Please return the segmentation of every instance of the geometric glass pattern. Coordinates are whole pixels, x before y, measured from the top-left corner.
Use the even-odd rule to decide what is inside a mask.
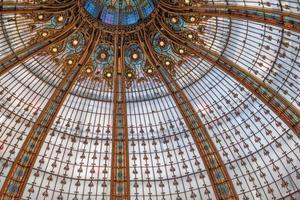
[[[85,0],[84,7],[87,12],[95,18],[106,24],[113,25],[131,25],[136,24],[140,21],[146,18],[154,11],[155,7],[155,1],[151,0],[103,0],[99,1],[91,0]]]
[[[256,200],[300,200],[300,159],[299,155],[300,129],[300,7],[298,2],[290,0],[235,1],[163,0],[91,0],[43,1],[12,0],[2,2],[0,12],[0,199],[33,200],[37,199],[106,200],[204,200],[227,199]]]

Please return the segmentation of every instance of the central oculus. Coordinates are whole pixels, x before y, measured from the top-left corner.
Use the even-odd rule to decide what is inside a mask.
[[[84,4],[84,8],[90,15],[99,20],[103,23],[110,25],[120,25],[125,26],[138,24],[148,17],[155,9],[155,0],[86,0]]]

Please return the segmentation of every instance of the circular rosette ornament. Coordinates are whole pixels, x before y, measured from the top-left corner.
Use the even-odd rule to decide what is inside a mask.
[[[154,49],[158,54],[163,54],[167,56],[170,52],[171,48],[171,46],[168,40],[159,33],[158,33],[154,35],[152,42]]]
[[[67,70],[72,68],[77,62],[79,58],[77,57],[79,56],[72,55],[70,56],[66,56],[68,57],[64,58],[63,63],[64,68]]]
[[[61,29],[66,25],[67,21],[68,21],[66,16],[64,15],[59,15],[51,17],[47,23],[46,24],[46,28],[53,29]]]
[[[32,18],[34,19],[36,23],[44,23],[50,21],[53,16],[51,14],[43,13],[34,13],[33,15],[32,13]]]
[[[125,64],[131,68],[129,75],[134,75],[130,77],[127,76],[129,78],[132,80],[132,78],[137,78],[143,75],[143,69],[145,65],[146,61],[145,57],[142,50],[139,45],[135,44],[131,44],[133,45],[128,46],[125,51]]]
[[[191,31],[187,31],[180,33],[187,39],[193,42],[197,41],[199,38],[198,36],[195,32]]]
[[[85,40],[84,35],[80,32],[76,32],[78,33],[72,34],[72,35],[68,37],[66,44],[66,50],[65,50],[68,55],[76,54],[82,52],[85,44]]]
[[[110,75],[112,75],[113,70],[112,72],[108,74],[109,77],[108,77],[105,75],[105,71],[107,71],[107,69],[114,65],[114,52],[113,47],[109,44],[99,44],[96,48],[94,52],[92,54],[92,58],[94,65],[94,70],[96,75],[104,74],[103,75],[105,79],[106,76],[106,78],[110,78]],[[109,69],[108,71],[110,71]]]
[[[169,23],[173,30],[178,31],[179,31],[183,30],[186,25],[185,22],[181,16],[174,15],[167,19],[168,23]]]
[[[188,56],[190,53],[189,54],[186,48],[173,43],[172,46],[173,52],[174,52],[178,55],[184,57],[184,56]]]
[[[111,82],[113,77],[113,67],[112,66],[108,66],[104,68],[103,71],[103,76],[102,74],[103,79]]]
[[[63,53],[64,48],[64,44],[63,42],[59,42],[61,43],[51,45],[48,47],[48,51],[51,56],[59,56],[62,51]]]
[[[94,73],[94,69],[93,64],[94,63],[90,62],[89,63],[88,62],[82,70],[82,74],[85,78],[86,77],[92,78]]]
[[[131,68],[127,67],[125,71],[125,76],[128,81],[132,81],[136,79],[137,77],[135,70],[134,70]]]
[[[155,68],[148,62],[147,61],[143,69],[145,76],[151,77],[155,75]]]
[[[187,23],[194,24],[199,24],[201,22],[201,18],[199,16],[195,15],[184,15],[183,17],[185,22]]]
[[[35,44],[39,42],[41,42],[47,39],[53,35],[54,35],[55,31],[54,31],[51,29],[41,29],[36,31],[36,36],[34,37],[30,40],[30,44]]]
[[[171,57],[160,56],[159,59],[161,63],[163,66],[164,67],[172,73],[176,72],[175,71],[174,68],[175,70],[175,63]]]
[[[79,60],[79,56],[77,55],[70,55],[72,56],[68,56],[64,58],[63,58],[62,62],[63,66],[63,73],[67,73],[70,70],[72,70],[78,61]]]

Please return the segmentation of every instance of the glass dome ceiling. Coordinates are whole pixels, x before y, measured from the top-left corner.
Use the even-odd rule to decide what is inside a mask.
[[[124,26],[136,24],[142,20],[146,19],[155,9],[155,4],[153,0],[97,0],[99,1],[91,0],[85,0],[84,7],[88,13],[102,22],[111,25],[124,25]]]
[[[106,15],[118,1],[82,1],[23,0],[19,1],[1,1],[0,13],[0,199],[47,199],[164,200],[216,199],[267,200],[273,199],[296,200],[300,199],[300,139],[300,23],[299,2],[289,0],[259,1],[221,1],[167,0],[154,2],[146,1],[125,1],[127,6],[112,15]],[[134,18],[119,17],[121,12],[125,15],[138,12]],[[148,4],[153,9],[143,13]],[[101,16],[112,21],[98,20]]]

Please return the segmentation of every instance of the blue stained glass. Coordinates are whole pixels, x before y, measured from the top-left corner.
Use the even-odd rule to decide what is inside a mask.
[[[92,16],[99,19],[101,22],[112,25],[130,25],[137,24],[139,21],[144,19],[150,15],[155,9],[155,5],[153,0],[132,0],[128,1],[122,0],[115,0],[113,6],[111,0],[102,1],[86,0],[84,7],[87,12]]]
[[[128,14],[125,19],[126,19],[124,22],[124,24],[134,24],[138,22],[139,18],[137,13],[130,13],[132,14]]]
[[[150,15],[153,11],[154,10],[154,6],[152,2],[151,1],[148,3],[142,8],[143,10],[144,15],[146,16]]]
[[[109,24],[113,24],[115,22],[113,21],[117,19],[116,18],[113,12],[108,11],[110,10],[107,10],[103,11],[100,17],[101,20],[105,23]]]
[[[97,11],[98,10],[96,6],[93,2],[92,0],[88,0],[87,2],[86,0],[85,6],[84,6],[87,12],[90,13],[93,17],[97,17],[98,14]]]

